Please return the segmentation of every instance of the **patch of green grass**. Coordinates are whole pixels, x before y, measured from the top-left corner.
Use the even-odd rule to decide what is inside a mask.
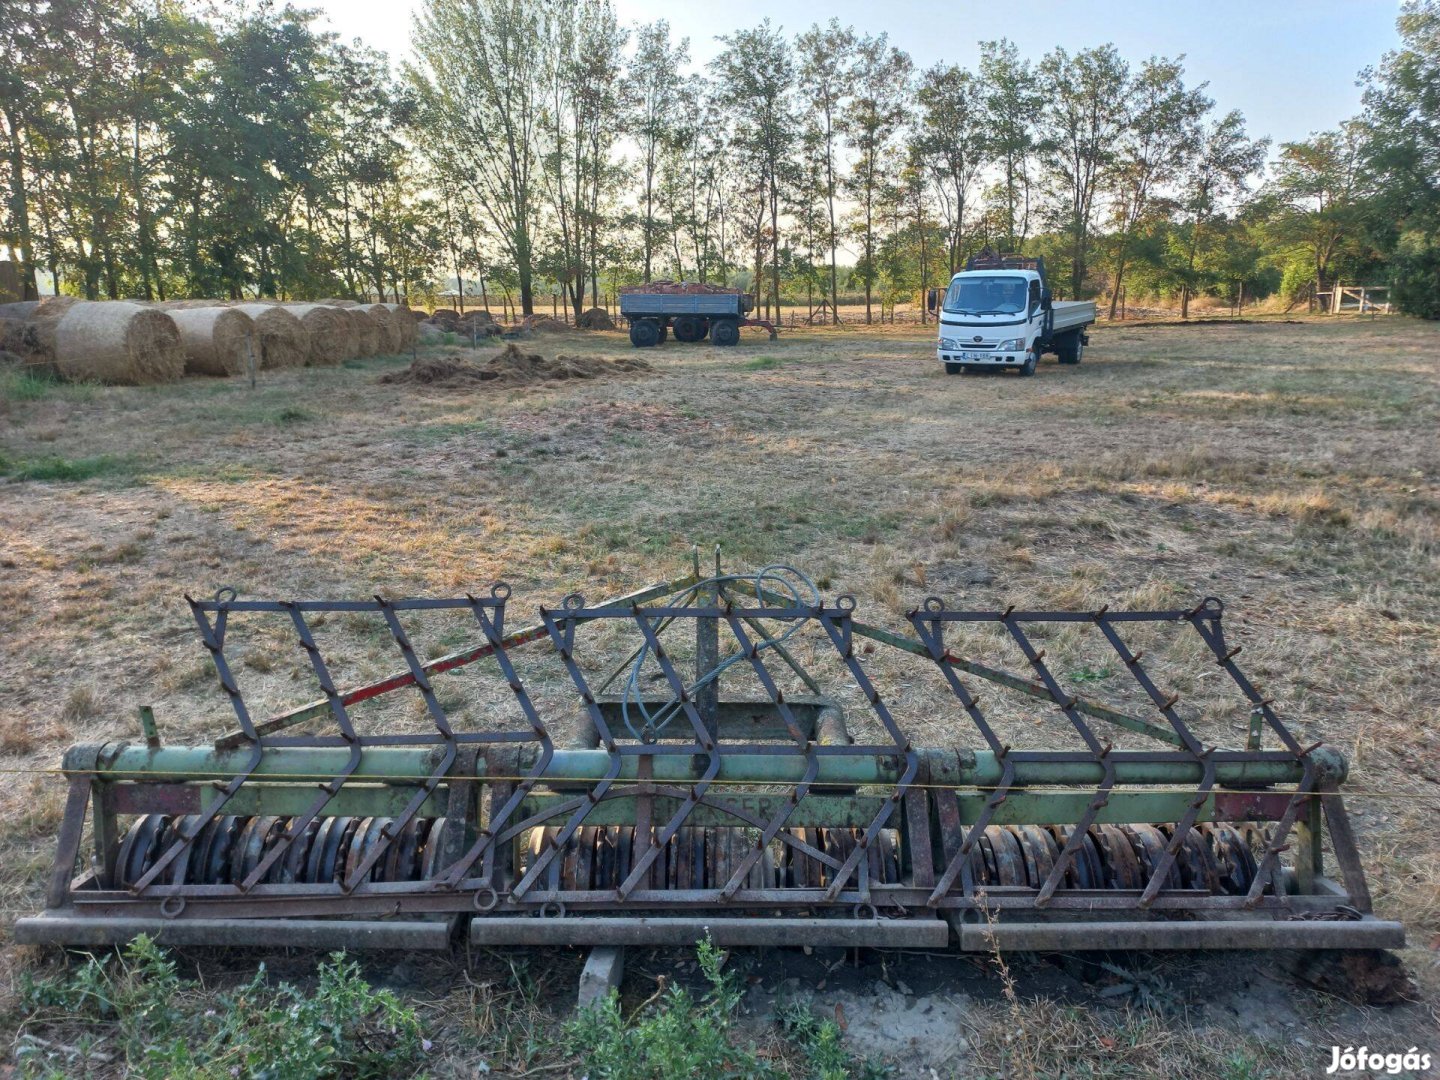
[[[395,430],[396,437],[411,445],[430,446],[459,437],[493,436],[498,433],[494,424],[487,420],[478,419],[474,420],[428,424]]]
[[[807,1076],[817,1080],[879,1080],[889,1074],[889,1070],[879,1063],[859,1060],[844,1047],[840,1028],[833,1018],[818,1018],[811,1009],[802,1003],[793,1001],[782,1004],[775,1013],[782,1032],[793,1045],[808,1066]]]
[[[305,422],[314,419],[314,414],[301,407],[295,406],[286,406],[275,413],[274,422],[280,425]]]
[[[132,456],[103,455],[72,459],[52,455],[28,460],[12,460],[0,454],[0,474],[16,481],[78,482],[100,478],[127,480],[135,478],[137,463]]]
[[[707,939],[698,944],[700,969],[710,986],[698,1000],[685,988],[672,985],[643,1014],[625,1019],[615,991],[577,1015],[563,1030],[570,1052],[580,1059],[580,1074],[608,1080],[689,1080],[693,1077],[778,1078],[784,1074],[758,1057],[753,1048],[738,1047],[730,1037],[733,1017],[742,995],[737,978],[721,971],[723,952]]]
[[[66,383],[45,375],[26,370],[0,370],[0,400],[16,403],[30,403],[58,398],[63,400],[88,401],[94,397],[98,389],[96,385],[89,383]]]
[[[116,1072],[146,1078],[260,1076],[283,1080],[413,1075],[427,1049],[416,1014],[387,991],[376,991],[361,977],[359,966],[339,952],[319,965],[316,986],[302,989],[285,982],[271,984],[262,965],[253,979],[234,990],[213,994],[177,975],[175,962],[143,934],[119,956],[91,957],[79,970],[63,977],[39,980],[24,976],[19,1005],[27,1035],[17,1039],[15,1056],[21,1076],[64,1077],[88,1070],[99,1052],[117,1065]]]
[[[743,370],[752,371],[770,370],[778,368],[784,363],[779,357],[765,355],[746,361],[742,365]]]
[[[1099,682],[1109,679],[1115,674],[1114,670],[1107,666],[1103,666],[1098,668],[1082,667],[1067,673],[1067,677],[1072,681],[1078,683],[1090,683]]]

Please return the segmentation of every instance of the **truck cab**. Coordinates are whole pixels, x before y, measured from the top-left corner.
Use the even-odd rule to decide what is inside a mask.
[[[982,254],[969,260],[964,271],[954,274],[946,290],[931,290],[927,305],[938,318],[937,356],[948,374],[960,374],[978,370],[1016,370],[1023,376],[1033,376],[1040,354],[1054,351],[1061,363],[1079,363],[1088,337],[1084,330],[1095,321],[1096,311],[1093,301],[1054,302],[1046,284],[1043,259],[1018,256]]]

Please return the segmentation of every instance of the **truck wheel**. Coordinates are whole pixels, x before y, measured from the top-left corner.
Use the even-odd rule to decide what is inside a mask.
[[[704,328],[700,319],[694,316],[681,316],[673,320],[672,327],[676,340],[685,343],[692,343],[700,340],[704,335]]]
[[[733,346],[737,344],[740,336],[738,324],[733,320],[717,320],[711,325],[710,338],[712,345],[719,346]]]
[[[1077,330],[1065,336],[1064,340],[1059,345],[1057,351],[1057,360],[1063,364],[1079,364],[1083,353],[1083,333]]]
[[[1036,356],[1032,353],[1024,362],[1019,370],[1019,374],[1023,377],[1033,376],[1035,374],[1037,362]]]
[[[945,372],[950,375],[960,374],[964,372],[964,366],[958,363],[946,362],[944,364]]]
[[[660,340],[660,327],[654,319],[641,319],[633,322],[630,327],[629,334],[632,346],[639,348],[652,347],[658,344]]]

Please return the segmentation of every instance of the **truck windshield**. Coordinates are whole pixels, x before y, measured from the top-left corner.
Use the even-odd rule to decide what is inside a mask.
[[[944,309],[947,313],[976,315],[981,314],[1015,314],[1027,310],[1027,288],[1025,279],[1011,276],[967,276],[952,281],[945,298]]]

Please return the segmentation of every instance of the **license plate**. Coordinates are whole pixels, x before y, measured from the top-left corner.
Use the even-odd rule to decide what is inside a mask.
[[[972,361],[975,360],[985,360],[991,358],[989,354],[974,352],[962,352],[961,355],[962,360]]]

